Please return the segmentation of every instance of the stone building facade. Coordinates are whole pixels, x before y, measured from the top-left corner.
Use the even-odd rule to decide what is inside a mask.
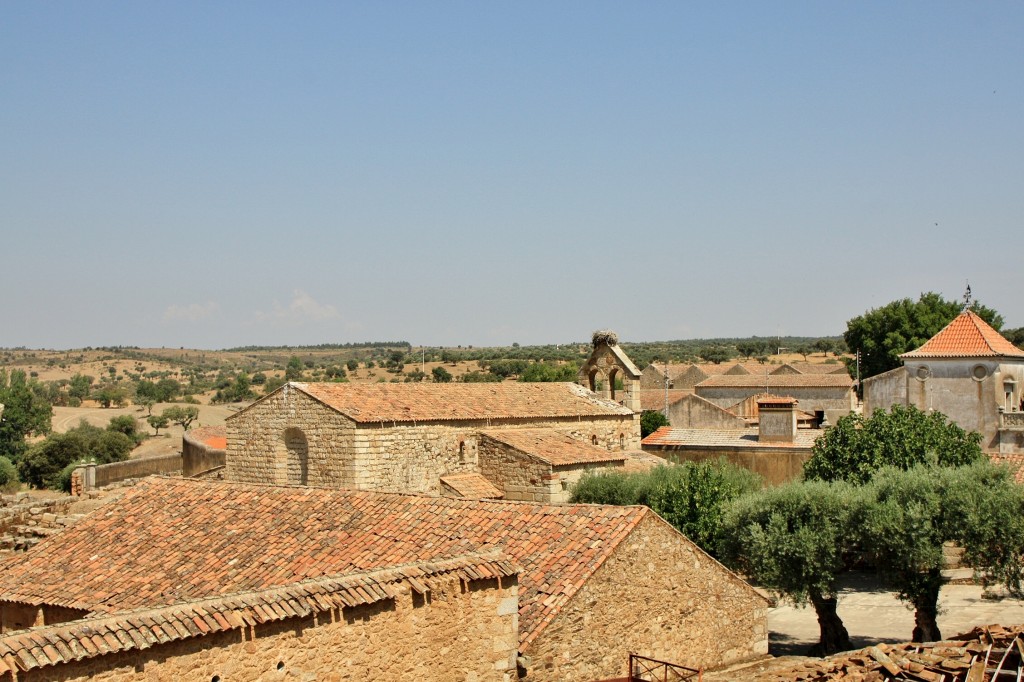
[[[589,359],[580,367],[578,379],[579,383],[602,397],[620,403],[635,412],[641,411],[639,392],[641,388],[641,372],[632,361],[618,345],[617,338],[613,332],[595,332],[592,345],[593,349]],[[621,391],[617,388],[619,383],[623,384]]]
[[[1008,454],[1024,453],[1024,351],[1017,348],[972,311],[966,310],[918,349],[901,355],[902,367],[863,380],[864,413],[867,417],[876,409],[888,410],[893,404],[912,405],[923,411],[940,411],[963,428],[982,434],[982,448],[987,451]]]
[[[619,449],[612,451],[548,430],[538,429],[484,431],[479,442],[479,467],[483,476],[490,481],[501,482],[504,499],[551,503],[569,502],[572,488],[586,472],[621,469],[625,467],[626,455]]]
[[[628,651],[708,669],[767,653],[766,600],[645,507],[540,504],[194,480],[151,478],[138,484],[103,515],[91,515],[59,536],[8,562],[0,576],[0,606],[67,609],[41,626],[0,633],[0,679],[174,679],[199,672],[208,680],[367,679],[586,681],[624,675]]]
[[[639,415],[627,407],[602,399],[576,384],[560,383],[441,384],[320,384],[291,382],[228,418],[225,479],[243,482],[265,482],[374,490],[439,493],[441,476],[480,471],[479,452],[480,433],[487,430],[547,429],[613,452],[639,448]],[[501,489],[501,481],[491,481]]]

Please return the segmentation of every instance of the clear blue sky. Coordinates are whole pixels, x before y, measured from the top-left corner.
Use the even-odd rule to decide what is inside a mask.
[[[551,343],[586,339],[595,328],[613,328],[626,340],[787,334],[839,335],[849,318],[895,299],[933,290],[957,299],[968,279],[978,300],[1002,312],[1009,327],[1024,326],[1020,249],[1024,214],[1024,2],[304,2],[96,2],[0,3],[0,346],[63,348],[109,344],[214,348],[238,345],[404,339],[416,345]]]

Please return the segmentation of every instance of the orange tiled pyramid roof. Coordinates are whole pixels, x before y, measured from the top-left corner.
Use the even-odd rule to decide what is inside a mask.
[[[359,423],[418,421],[475,420],[503,418],[542,418],[613,415],[631,415],[632,411],[616,403],[601,399],[583,387],[572,383],[541,382],[533,383],[510,382],[477,384],[384,383],[376,384],[314,383],[293,382],[278,390],[299,390]]]
[[[1024,357],[1024,352],[1009,341],[971,310],[965,310],[945,327],[918,349],[901,355],[900,358],[959,358],[982,357]]]
[[[310,488],[157,478],[143,480],[118,502],[88,516],[59,535],[40,542],[32,551],[8,561],[0,578],[0,600],[32,604],[53,604],[104,614],[146,607],[150,608],[295,584],[328,576],[453,558],[498,549],[520,567],[520,641],[527,646],[650,511],[646,508],[592,505],[550,505]]]

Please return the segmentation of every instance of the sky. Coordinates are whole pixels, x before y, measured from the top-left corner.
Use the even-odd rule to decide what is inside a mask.
[[[1024,326],[1020,248],[1024,211],[1024,2],[335,2],[0,2],[0,346],[61,349],[108,345],[209,348],[396,340],[427,346],[541,344],[588,340],[593,329],[614,329],[626,342],[754,335],[841,335],[848,319],[892,301],[930,291],[960,299],[968,281],[976,299],[1002,313],[1008,328]]]

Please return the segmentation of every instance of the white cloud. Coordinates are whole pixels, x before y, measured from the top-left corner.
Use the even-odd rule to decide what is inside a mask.
[[[275,301],[270,312],[257,311],[255,316],[257,321],[282,322],[291,322],[318,321],[336,319],[340,318],[340,314],[334,306],[320,303],[307,293],[297,289],[293,293],[293,298],[287,306],[283,306]]]
[[[219,304],[213,301],[209,301],[205,303],[192,303],[184,305],[173,304],[167,307],[164,312],[162,318],[164,323],[183,321],[190,322],[194,322],[210,318],[219,312]]]

